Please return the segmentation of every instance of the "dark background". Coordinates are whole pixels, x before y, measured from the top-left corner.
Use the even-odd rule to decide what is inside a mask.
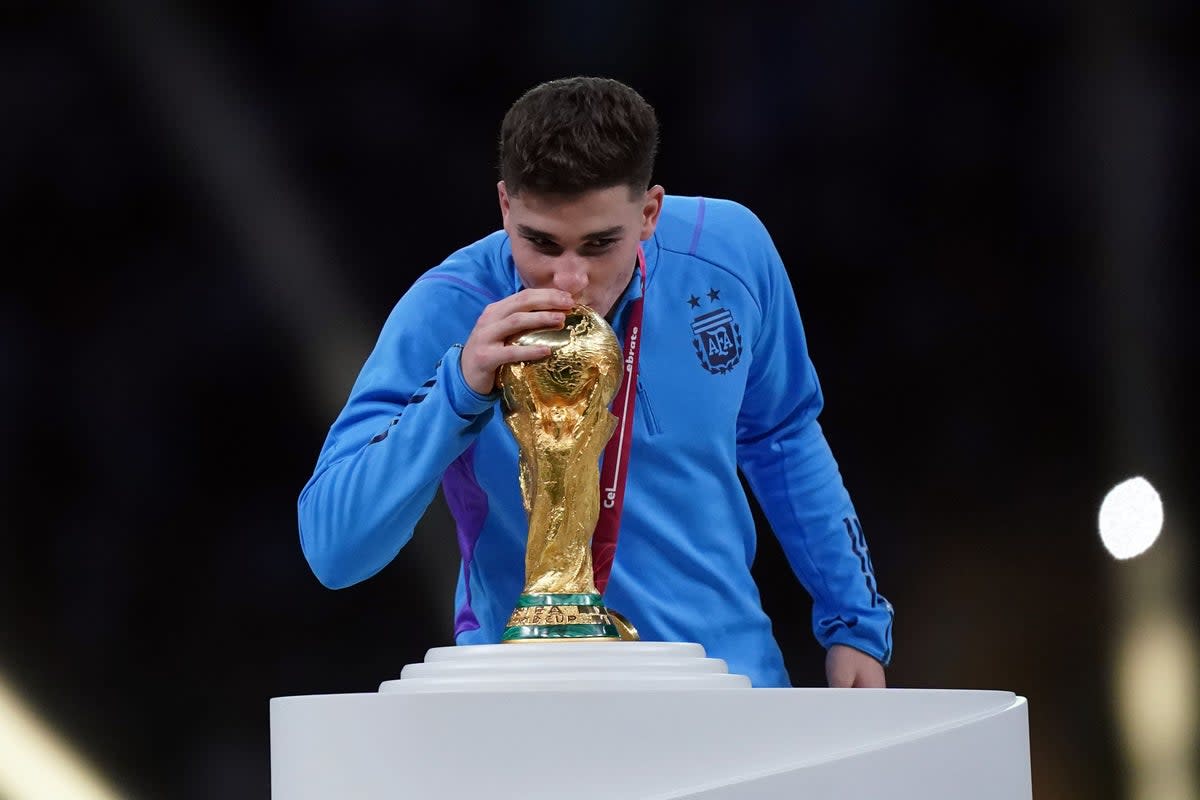
[[[1170,536],[1187,548],[1196,474],[1196,48],[1187,46],[1195,3],[848,3],[820,6],[640,3],[460,4],[311,0],[239,4],[96,3],[85,13],[32,2],[6,6],[0,52],[0,204],[6,264],[0,326],[0,676],[132,798],[257,798],[269,795],[268,699],[279,695],[371,691],[450,636],[454,546],[440,499],[405,552],[371,581],[333,593],[316,583],[298,547],[294,501],[381,322],[414,278],[453,250],[498,227],[493,149],[500,116],[521,92],[542,80],[574,74],[612,75],[637,87],[660,113],[663,143],[656,177],[671,193],[736,198],[760,214],[789,266],[828,403],[822,421],[866,528],[882,590],[897,608],[892,686],[1007,689],[1029,697],[1036,797],[1119,798],[1124,780],[1111,698],[1111,646],[1123,596],[1094,528],[1098,502],[1115,482],[1142,473],[1163,492]],[[810,602],[765,530],[755,569],[796,685],[822,684],[822,655],[806,625]],[[1178,599],[1193,603],[1190,565]]]

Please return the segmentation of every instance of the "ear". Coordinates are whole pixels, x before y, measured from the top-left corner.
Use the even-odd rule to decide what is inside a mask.
[[[642,212],[642,222],[640,237],[642,241],[648,240],[654,233],[661,212],[666,190],[660,185],[656,184],[650,187],[646,192]]]
[[[502,216],[503,227],[507,228],[508,219],[510,210],[510,201],[505,182],[502,180],[497,183],[498,200]]]

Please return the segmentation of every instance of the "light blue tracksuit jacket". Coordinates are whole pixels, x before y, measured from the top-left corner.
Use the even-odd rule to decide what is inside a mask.
[[[878,590],[863,532],[817,419],[823,402],[788,275],[762,222],[741,205],[724,200],[667,196],[655,236],[643,243],[647,272],[635,425],[619,544],[604,602],[627,616],[646,640],[694,641],[760,686],[787,686],[788,675],[751,574],[757,534],[737,470],[745,475],[798,577],[811,595],[813,630],[821,645],[848,644],[888,664],[892,648],[892,607]],[[497,643],[523,584],[527,523],[517,478],[517,447],[492,396],[480,396],[466,385],[460,367],[460,348],[486,305],[522,289],[507,235],[501,230],[451,255],[416,281],[394,308],[328,436],[298,503],[301,546],[318,579],[331,588],[347,586],[372,576],[398,555],[441,484],[456,521],[462,563],[456,594],[455,638],[459,644]],[[609,317],[623,342],[630,301],[643,293],[636,275]]]

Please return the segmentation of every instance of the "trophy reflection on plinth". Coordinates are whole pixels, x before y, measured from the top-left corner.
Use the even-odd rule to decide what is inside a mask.
[[[615,428],[616,419],[608,409],[623,377],[622,352],[614,333],[605,319],[587,306],[577,306],[567,313],[563,328],[532,331],[515,338],[513,344],[550,346],[552,354],[543,360],[503,365],[498,374],[504,418],[519,446],[519,483],[529,522],[525,568],[526,583],[503,634],[502,642],[561,640],[614,640],[638,638],[635,629],[617,613],[605,607],[594,582],[591,543],[599,513],[599,458]]]

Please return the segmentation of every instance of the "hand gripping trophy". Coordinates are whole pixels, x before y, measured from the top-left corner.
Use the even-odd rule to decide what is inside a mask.
[[[558,640],[613,640],[638,638],[636,631],[622,616],[604,606],[594,581],[591,542],[599,514],[599,458],[615,428],[616,420],[608,408],[620,385],[623,369],[622,353],[614,332],[602,316],[586,306],[576,306],[567,314],[563,328],[527,332],[513,340],[513,344],[550,346],[552,354],[543,360],[503,365],[498,374],[504,418],[519,446],[519,483],[529,520],[524,587],[502,637],[503,642]]]

